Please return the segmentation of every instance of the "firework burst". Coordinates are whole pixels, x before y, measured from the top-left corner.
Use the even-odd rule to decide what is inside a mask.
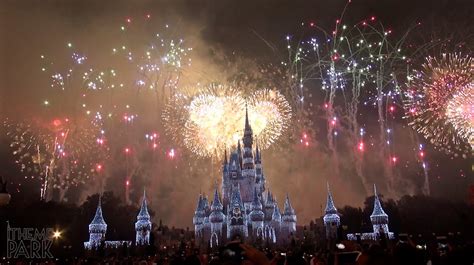
[[[407,99],[405,104],[408,114],[407,116],[410,120],[410,125],[418,132],[422,134],[436,146],[448,153],[461,154],[466,157],[469,148],[468,143],[472,143],[473,137],[473,63],[472,58],[468,56],[464,57],[459,54],[445,54],[440,58],[428,57],[421,71],[416,71],[411,78],[412,80],[406,93]]]
[[[168,133],[194,153],[206,157],[220,154],[224,149],[235,145],[242,135],[246,105],[249,113],[249,119],[258,143],[262,149],[270,147],[284,132],[291,117],[291,108],[286,100],[278,91],[265,89],[256,91],[246,96],[238,90],[231,87],[217,85],[213,85],[205,89],[194,92],[176,94],[173,101],[165,109],[163,116]]]

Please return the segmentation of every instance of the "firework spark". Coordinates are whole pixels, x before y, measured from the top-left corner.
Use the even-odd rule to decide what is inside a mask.
[[[440,58],[428,57],[421,71],[416,71],[412,77],[412,81],[406,94],[408,99],[405,105],[408,112],[407,118],[411,119],[410,124],[415,130],[422,134],[436,146],[450,153],[467,155],[469,149],[468,144],[473,138],[473,123],[473,76],[473,62],[472,58],[468,56],[464,57],[459,54],[445,54]]]
[[[278,139],[285,130],[291,117],[291,108],[286,100],[278,91],[265,89],[256,91],[247,97],[238,90],[225,86],[211,86],[207,89],[194,93],[178,93],[165,110],[163,117],[169,134],[193,152],[204,157],[219,154],[225,149],[235,145],[242,135],[246,105],[249,113],[249,119],[258,143],[262,149],[268,148]]]

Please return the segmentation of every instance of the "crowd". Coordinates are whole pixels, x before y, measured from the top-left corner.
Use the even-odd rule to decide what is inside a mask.
[[[340,242],[334,246],[332,251],[328,251],[327,248],[316,248],[311,251],[297,245],[287,248],[258,248],[238,242],[231,242],[218,249],[212,249],[200,250],[194,247],[191,242],[182,242],[177,246],[163,247],[151,254],[146,249],[142,252],[117,250],[118,251],[87,253],[87,257],[77,258],[68,257],[40,262],[34,264],[119,264],[142,265],[217,265],[221,264],[230,265],[244,264],[255,265],[396,265],[474,265],[474,241],[456,240],[417,242],[409,238],[400,238],[395,241],[364,242],[344,241]],[[3,260],[2,264],[32,264],[28,261],[13,261]]]

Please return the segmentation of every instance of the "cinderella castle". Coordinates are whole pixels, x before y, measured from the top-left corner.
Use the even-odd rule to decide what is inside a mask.
[[[87,250],[92,250],[97,249],[102,246],[105,248],[117,248],[126,245],[129,247],[132,245],[132,241],[106,241],[105,237],[107,229],[107,225],[104,219],[102,212],[101,198],[99,196],[98,206],[97,206],[95,215],[93,219],[89,225],[89,241],[84,242],[84,248]],[[150,235],[152,224],[150,220],[150,216],[148,210],[146,197],[145,190],[144,192],[142,202],[137,218],[135,225],[136,237],[135,246],[144,246],[150,244]]]
[[[222,183],[221,196],[216,187],[211,203],[206,196],[200,195],[197,204],[193,219],[196,242],[200,244],[208,244],[212,247],[221,245],[225,242],[237,239],[255,243],[264,242],[275,244],[287,244],[296,231],[296,215],[287,195],[284,205],[283,212],[281,212],[276,200],[270,191],[266,189],[266,180],[263,170],[260,150],[257,145],[254,153],[253,146],[253,132],[249,122],[247,110],[246,112],[243,142],[243,151],[239,140],[236,149],[230,155],[228,159],[226,150],[222,170]]]

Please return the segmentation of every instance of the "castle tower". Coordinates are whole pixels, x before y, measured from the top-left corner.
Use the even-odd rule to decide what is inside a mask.
[[[214,199],[211,206],[211,212],[209,216],[210,225],[211,225],[210,229],[211,237],[211,243],[214,247],[215,246],[219,245],[219,239],[222,238],[223,228],[224,223],[225,219],[225,216],[223,212],[223,206],[220,200],[217,188],[216,187],[214,194]]]
[[[249,214],[249,218],[251,223],[252,229],[252,235],[254,239],[260,238],[264,237],[263,233],[264,225],[264,214],[262,210],[262,204],[258,195],[257,187],[256,189],[255,187],[254,193],[254,197],[251,206],[251,211]]]
[[[224,152],[224,160],[222,166],[223,177],[222,180],[222,185],[223,189],[228,186],[230,185],[229,168],[229,163],[227,157],[227,149],[225,149]]]
[[[223,177],[222,184],[223,182],[222,188],[223,204],[228,205],[231,199],[233,186],[234,186],[242,182],[242,173],[240,164],[239,153],[238,151],[233,151],[230,155],[229,162],[225,166],[228,172],[224,172]]]
[[[274,199],[269,189],[267,192],[267,197],[264,204],[264,208],[265,220],[266,223],[270,223],[272,219],[272,215],[274,211],[274,208],[278,206],[274,203]]]
[[[248,238],[248,230],[247,223],[246,214],[240,191],[240,185],[232,187],[232,194],[230,203],[227,209],[227,239],[233,239],[238,236],[242,239]]]
[[[136,237],[136,245],[149,245],[150,235],[152,224],[150,220],[150,216],[147,207],[147,203],[145,190],[144,190],[142,202],[141,207],[139,213],[137,217],[137,222],[135,223]]]
[[[195,235],[196,239],[202,238],[203,236],[203,229],[205,213],[204,206],[203,198],[202,194],[200,194],[195,212],[193,218],[193,223],[195,227]]]
[[[84,243],[86,249],[97,249],[105,239],[105,235],[107,230],[107,225],[104,220],[102,213],[101,202],[101,197],[99,197],[98,205],[96,211],[95,215],[93,219],[89,225],[89,235],[90,233],[89,241]]]
[[[283,239],[288,238],[296,232],[296,221],[297,221],[294,209],[292,207],[289,198],[289,196],[287,195],[284,206],[284,210],[282,215],[281,218],[282,219],[281,226],[281,233],[283,237]]]
[[[241,140],[238,140],[237,147],[237,152],[239,160],[239,164],[241,169],[243,168],[242,151],[240,141]]]
[[[259,194],[262,194],[265,190],[265,181],[266,183],[265,177],[263,173],[263,170],[261,158],[261,153],[257,143],[256,147],[255,158],[254,160],[255,164],[255,183],[257,187]]]
[[[337,232],[338,228],[340,225],[340,219],[333,201],[332,195],[329,188],[329,183],[327,183],[327,202],[325,210],[325,214],[323,218],[325,228],[326,232],[326,238],[329,242],[330,241],[337,239]]]
[[[254,170],[254,165],[252,149],[253,143],[253,132],[249,122],[248,115],[248,111],[246,106],[246,112],[245,123],[243,141],[244,146],[243,159],[243,170],[249,174],[250,174],[255,171]]]
[[[246,106],[246,112],[244,130],[243,143],[242,166],[242,174],[243,180],[241,183],[241,191],[243,200],[247,210],[250,210],[251,204],[253,200],[254,187],[255,183],[255,169],[253,153],[253,132],[249,122],[248,115],[248,111]]]
[[[374,185],[374,206],[373,211],[370,217],[371,222],[373,227],[373,231],[374,235],[376,238],[380,236],[381,231],[388,236],[390,232],[389,233],[388,224],[388,216],[384,211],[381,205],[381,203],[377,194],[377,192],[375,184]]]
[[[271,241],[272,243],[276,243],[276,240],[279,235],[281,227],[282,218],[280,210],[277,203],[275,201],[275,205],[274,210],[272,216],[272,220],[270,224],[269,230],[267,234],[267,237],[272,240]]]

